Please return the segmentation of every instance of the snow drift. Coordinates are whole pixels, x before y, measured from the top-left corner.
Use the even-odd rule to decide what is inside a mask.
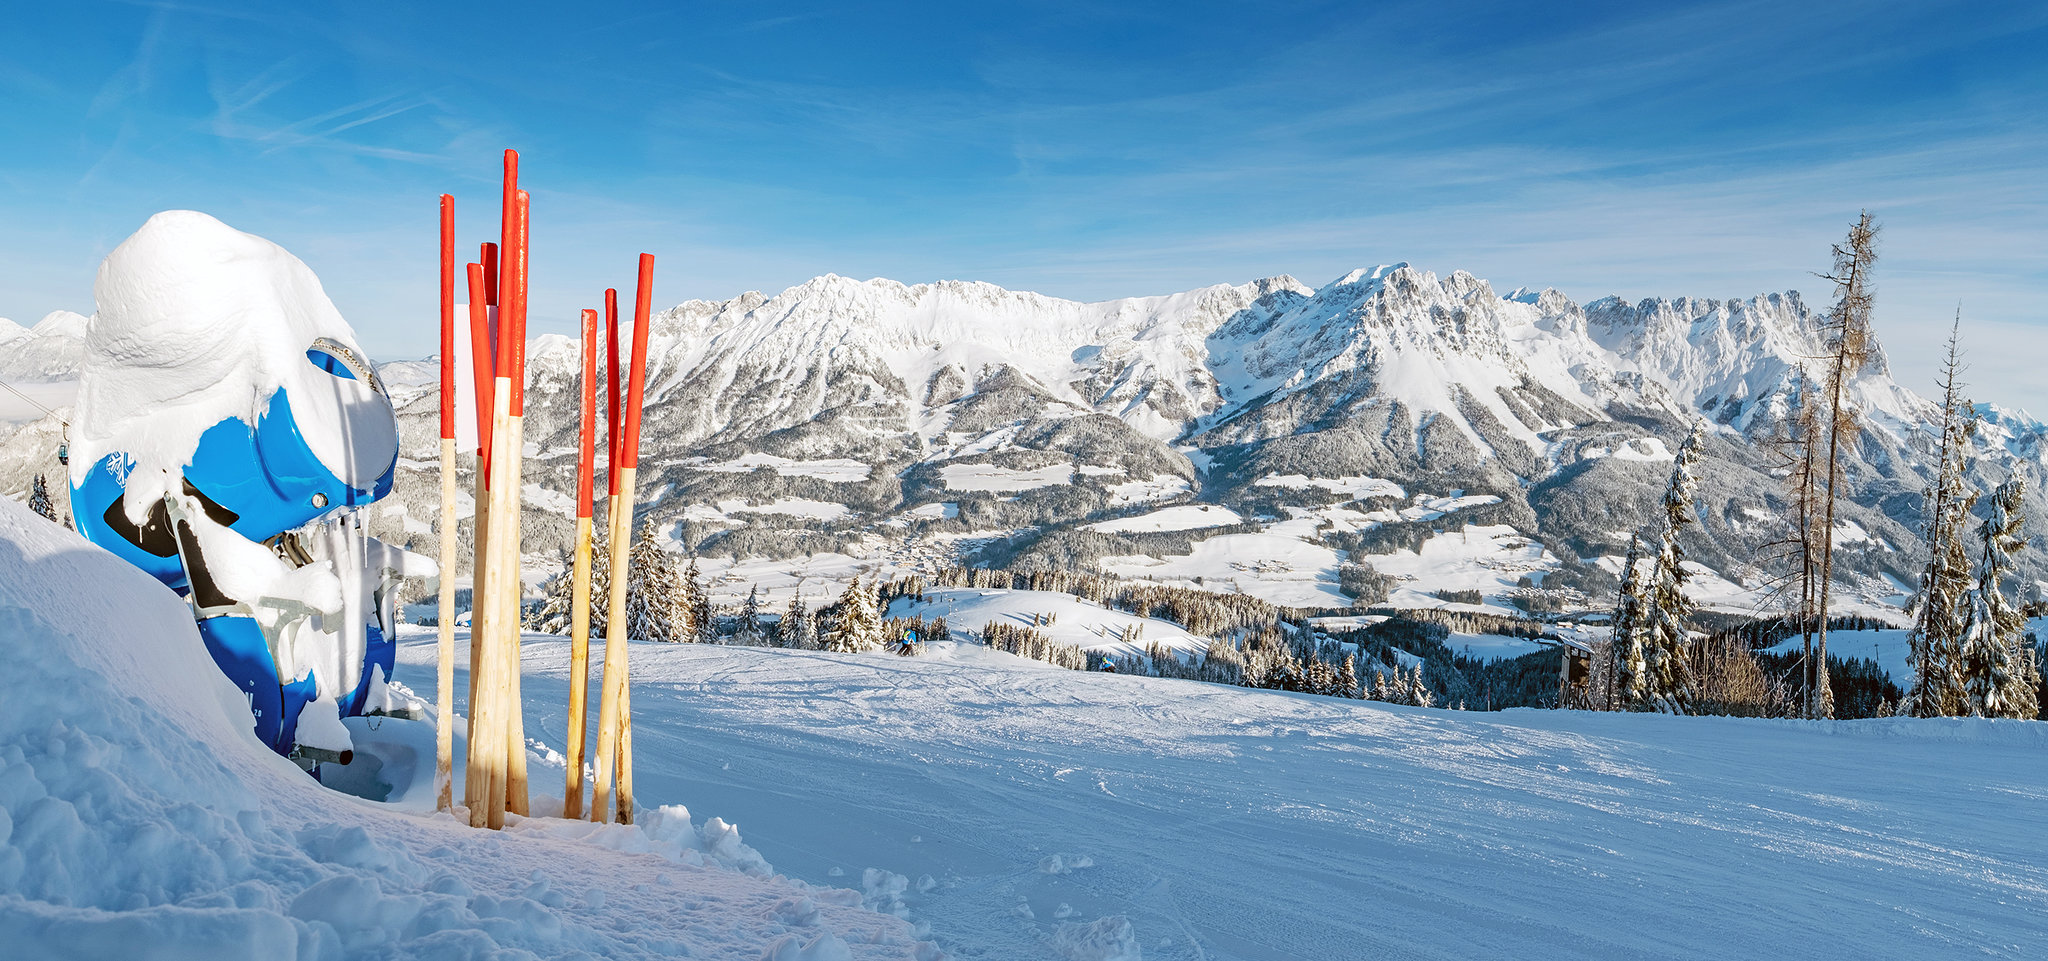
[[[148,576],[12,502],[0,502],[0,635],[9,669],[0,675],[0,941],[9,957],[220,959],[682,957],[933,958],[937,949],[916,942],[903,921],[860,908],[858,892],[817,889],[772,876],[729,826],[714,819],[699,831],[680,808],[662,809],[642,828],[530,819],[503,833],[474,831],[446,816],[411,816],[323,788],[251,737],[243,699],[206,656],[184,603]]]

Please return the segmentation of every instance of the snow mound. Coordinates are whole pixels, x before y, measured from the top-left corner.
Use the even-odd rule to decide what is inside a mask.
[[[184,603],[148,576],[9,500],[0,503],[0,634],[9,667],[0,677],[0,940],[10,958],[127,958],[214,959],[661,957],[931,958],[900,920],[860,909],[858,892],[815,889],[774,877],[726,824],[714,818],[699,830],[679,807],[653,811],[644,827],[602,826],[533,817],[502,833],[471,830],[450,817],[409,815],[323,788],[253,738],[242,697],[208,660]],[[811,909],[794,914],[777,906],[806,900]]]

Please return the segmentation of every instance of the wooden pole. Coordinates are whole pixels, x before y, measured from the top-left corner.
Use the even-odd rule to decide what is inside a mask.
[[[605,292],[605,335],[608,367],[605,380],[607,392],[607,498],[606,525],[609,533],[611,521],[619,513],[620,452],[623,418],[621,400],[624,392],[620,383],[621,363],[619,352],[619,314],[616,289],[608,288]]]
[[[488,313],[491,295],[484,264],[470,263],[467,269],[473,370],[477,386],[474,400],[479,412],[478,442],[473,523],[474,555],[472,559],[472,603],[470,637],[467,750],[464,799],[472,827],[487,827],[486,808],[483,798],[488,785],[486,739],[478,720],[481,711],[487,635],[485,631],[485,575],[487,566],[489,409],[487,405],[493,382],[490,354],[491,337]],[[490,245],[486,245],[485,259],[489,261]]]
[[[508,579],[498,595],[504,620],[497,633],[504,648],[502,684],[506,730],[506,810],[521,817],[528,815],[528,786],[521,689],[522,587],[520,563],[523,441],[523,410],[529,250],[528,231],[529,196],[525,190],[514,189],[512,248],[507,252],[503,284],[500,356],[508,389],[506,425],[511,434],[502,446],[508,462],[502,475],[508,484],[500,499],[511,511],[499,528],[505,540],[495,546]],[[515,151],[505,150],[506,183],[516,185],[518,157]]]
[[[478,423],[474,489],[473,539],[469,690],[469,759],[464,796],[474,826],[485,827],[483,793],[489,782],[485,765],[477,723],[489,635],[485,585],[488,562],[490,463],[493,394],[495,379],[495,324],[498,299],[498,245],[487,242],[480,245],[480,260],[469,267],[473,399]]]
[[[635,325],[625,425],[627,440],[621,449],[628,463],[623,500],[629,528],[631,523],[634,475],[636,471],[645,388],[646,357],[650,335],[653,259],[652,254],[642,253],[639,258],[636,282]],[[634,791],[630,674],[622,680],[619,703],[620,741],[617,799],[620,823],[634,823]]]
[[[454,634],[454,588],[456,537],[454,318],[454,278],[453,197],[444,193],[440,198],[439,275],[440,341],[440,473],[441,487],[437,683],[436,779],[436,811],[452,811],[452,762]]]
[[[486,596],[481,606],[487,611],[489,636],[484,643],[476,721],[479,743],[472,744],[472,752],[482,757],[485,779],[483,798],[486,826],[493,829],[503,828],[508,792],[509,724],[505,714],[508,707],[504,679],[511,667],[506,659],[510,652],[501,635],[508,627],[516,632],[517,624],[509,624],[505,594],[516,592],[516,550],[508,551],[501,546],[512,540],[505,524],[517,514],[510,495],[517,482],[508,474],[513,462],[506,449],[514,437],[509,419],[511,389],[509,377],[502,373],[494,379],[493,430],[490,489],[490,551],[484,576]]]
[[[579,424],[579,449],[576,528],[572,578],[570,683],[567,726],[563,818],[576,819],[583,817],[585,732],[588,710],[588,673],[595,454],[597,353],[599,339],[597,311],[585,308],[582,312],[582,385]]]
[[[632,782],[629,733],[630,702],[625,611],[626,592],[630,583],[629,552],[640,418],[644,389],[653,257],[645,253],[640,256],[633,345],[624,397],[626,408],[615,457],[616,492],[610,517],[610,586],[603,682],[600,705],[600,737],[591,816],[593,820],[611,820],[614,800],[612,779],[616,773],[616,806],[619,823],[633,823]]]

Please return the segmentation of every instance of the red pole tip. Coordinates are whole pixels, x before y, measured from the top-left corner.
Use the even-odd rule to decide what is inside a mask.
[[[530,195],[523,189],[514,192],[513,223],[514,248],[508,260],[511,275],[507,278],[510,295],[509,319],[505,321],[509,341],[501,348],[501,358],[507,362],[502,369],[510,379],[510,416],[523,416],[526,334],[528,311],[529,226]]]
[[[609,288],[605,292],[605,336],[607,355],[607,438],[606,447],[608,478],[608,493],[615,495],[619,492],[619,454],[621,438],[622,411],[620,407],[622,392],[619,378],[621,369],[619,351],[619,314],[617,290]]]
[[[593,496],[595,465],[596,400],[597,360],[599,331],[597,310],[583,309],[581,315],[583,375],[580,403],[577,512],[578,518],[590,518],[593,513]]]
[[[440,436],[445,439],[455,437],[455,381],[454,362],[455,340],[454,299],[454,245],[453,196],[443,193],[439,199],[439,261],[438,265],[440,326]]]
[[[498,243],[484,242],[480,247],[480,263],[484,271],[484,305],[494,307],[499,305],[499,268]]]
[[[636,468],[644,394],[646,358],[649,336],[652,288],[653,254],[642,253],[639,258],[635,306],[634,335],[630,365],[626,417],[621,463],[628,468]]]
[[[470,296],[469,317],[472,340],[472,362],[475,405],[478,422],[478,455],[485,459],[480,468],[488,479],[488,455],[490,444],[493,395],[493,370],[489,350],[489,322],[484,298],[485,288],[485,265],[473,263],[467,266],[467,278]]]

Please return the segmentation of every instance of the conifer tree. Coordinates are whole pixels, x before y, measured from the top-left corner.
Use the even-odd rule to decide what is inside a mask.
[[[571,558],[566,548],[560,555],[561,569],[543,584],[544,596],[543,604],[526,618],[523,626],[527,629],[545,633],[564,634],[570,630],[572,593]],[[591,565],[591,611],[590,630],[593,637],[604,637],[604,621],[608,617],[609,565],[608,539],[602,524],[598,526],[593,535]]]
[[[680,622],[678,640],[716,643],[718,638],[715,620],[712,615],[710,602],[703,586],[696,559],[693,554],[679,582],[680,602],[686,613],[685,620]]]
[[[760,621],[761,609],[758,585],[753,585],[742,605],[737,621],[734,643],[743,645],[756,646],[764,644],[764,637]]]
[[[649,524],[636,539],[631,552],[631,581],[627,587],[628,636],[638,639],[679,642],[690,638],[678,629],[683,625],[685,612],[681,604],[680,586],[672,556],[659,548],[655,529]],[[569,630],[572,586],[565,552],[562,570],[546,582],[544,603],[524,620],[527,629],[560,634]],[[590,628],[593,637],[606,637],[610,587],[609,556],[604,530],[600,529],[593,535]]]
[[[33,479],[31,493],[28,504],[33,512],[55,523],[59,520],[50,497],[46,480],[43,474],[37,473]]]
[[[1370,699],[1383,702],[1393,702],[1397,696],[1397,691],[1389,684],[1386,673],[1382,665],[1374,665],[1372,687]]]
[[[881,647],[882,621],[875,589],[871,586],[862,584],[857,574],[847,587],[835,609],[831,630],[823,634],[823,650],[837,652],[868,652]]]
[[[1683,567],[1685,554],[1679,542],[1680,531],[1694,520],[1692,504],[1697,488],[1696,467],[1703,438],[1702,426],[1696,425],[1675,455],[1672,474],[1663,500],[1664,518],[1648,582],[1639,584],[1640,618],[1636,631],[1642,636],[1643,668],[1641,679],[1632,683],[1632,708],[1679,714],[1694,713],[1699,699],[1691,672],[1690,642],[1685,625],[1695,606],[1683,591],[1688,574]]]
[[[1434,703],[1434,694],[1424,679],[1422,662],[1418,662],[1413,667],[1408,683],[1409,696],[1408,703],[1422,707],[1432,707]]]
[[[776,626],[775,639],[778,646],[801,650],[816,650],[818,646],[813,615],[805,606],[800,590],[791,599],[780,622]]]
[[[631,577],[626,600],[627,637],[651,641],[682,642],[692,640],[688,610],[684,605],[684,592],[676,572],[673,557],[659,546],[658,532],[651,521],[644,525],[629,551],[629,566]]]
[[[2032,719],[2037,713],[2035,680],[2028,668],[2032,666],[2032,650],[2022,637],[2026,620],[2003,595],[2002,583],[2012,572],[2013,557],[2025,546],[2023,504],[2024,482],[2016,477],[1999,486],[1992,495],[1991,512],[1980,528],[1983,550],[1977,586],[1971,595],[1970,611],[1960,644],[1961,670],[1969,711],[1974,716]]]
[[[1825,279],[1835,282],[1838,298],[1826,321],[1828,364],[1825,385],[1829,416],[1825,426],[1826,448],[1823,495],[1818,523],[1819,582],[1817,639],[1813,654],[1816,682],[1809,691],[1809,717],[1833,718],[1833,695],[1826,677],[1826,644],[1831,590],[1836,507],[1845,478],[1841,459],[1855,442],[1860,427],[1850,402],[1849,383],[1866,365],[1870,351],[1870,317],[1875,296],[1869,276],[1876,257],[1876,240],[1879,229],[1867,210],[1850,230],[1844,243],[1833,247],[1834,266]]]
[[[1964,531],[1978,495],[1967,488],[1968,442],[1977,429],[1973,406],[1960,396],[1958,335],[1953,327],[1943,370],[1942,424],[1938,442],[1938,465],[1936,483],[1925,492],[1926,540],[1930,558],[1921,578],[1920,589],[1910,606],[1915,620],[1908,638],[1908,661],[1912,674],[1897,713],[1919,717],[1952,716],[1968,712],[1961,665],[1961,638],[1970,610],[1970,577]]]
[[[1639,535],[1632,535],[1621,576],[1616,608],[1610,621],[1612,638],[1608,648],[1610,661],[1607,710],[1616,710],[1638,703],[1646,696],[1646,675],[1643,612],[1645,579],[1640,572],[1641,540]]]
[[[1334,696],[1339,690],[1338,674],[1328,663],[1319,657],[1312,657],[1307,663],[1305,671],[1304,687],[1308,692],[1324,696]]]
[[[1337,695],[1342,697],[1355,699],[1362,696],[1355,666],[1355,658],[1348,655],[1342,659],[1339,670]]]

